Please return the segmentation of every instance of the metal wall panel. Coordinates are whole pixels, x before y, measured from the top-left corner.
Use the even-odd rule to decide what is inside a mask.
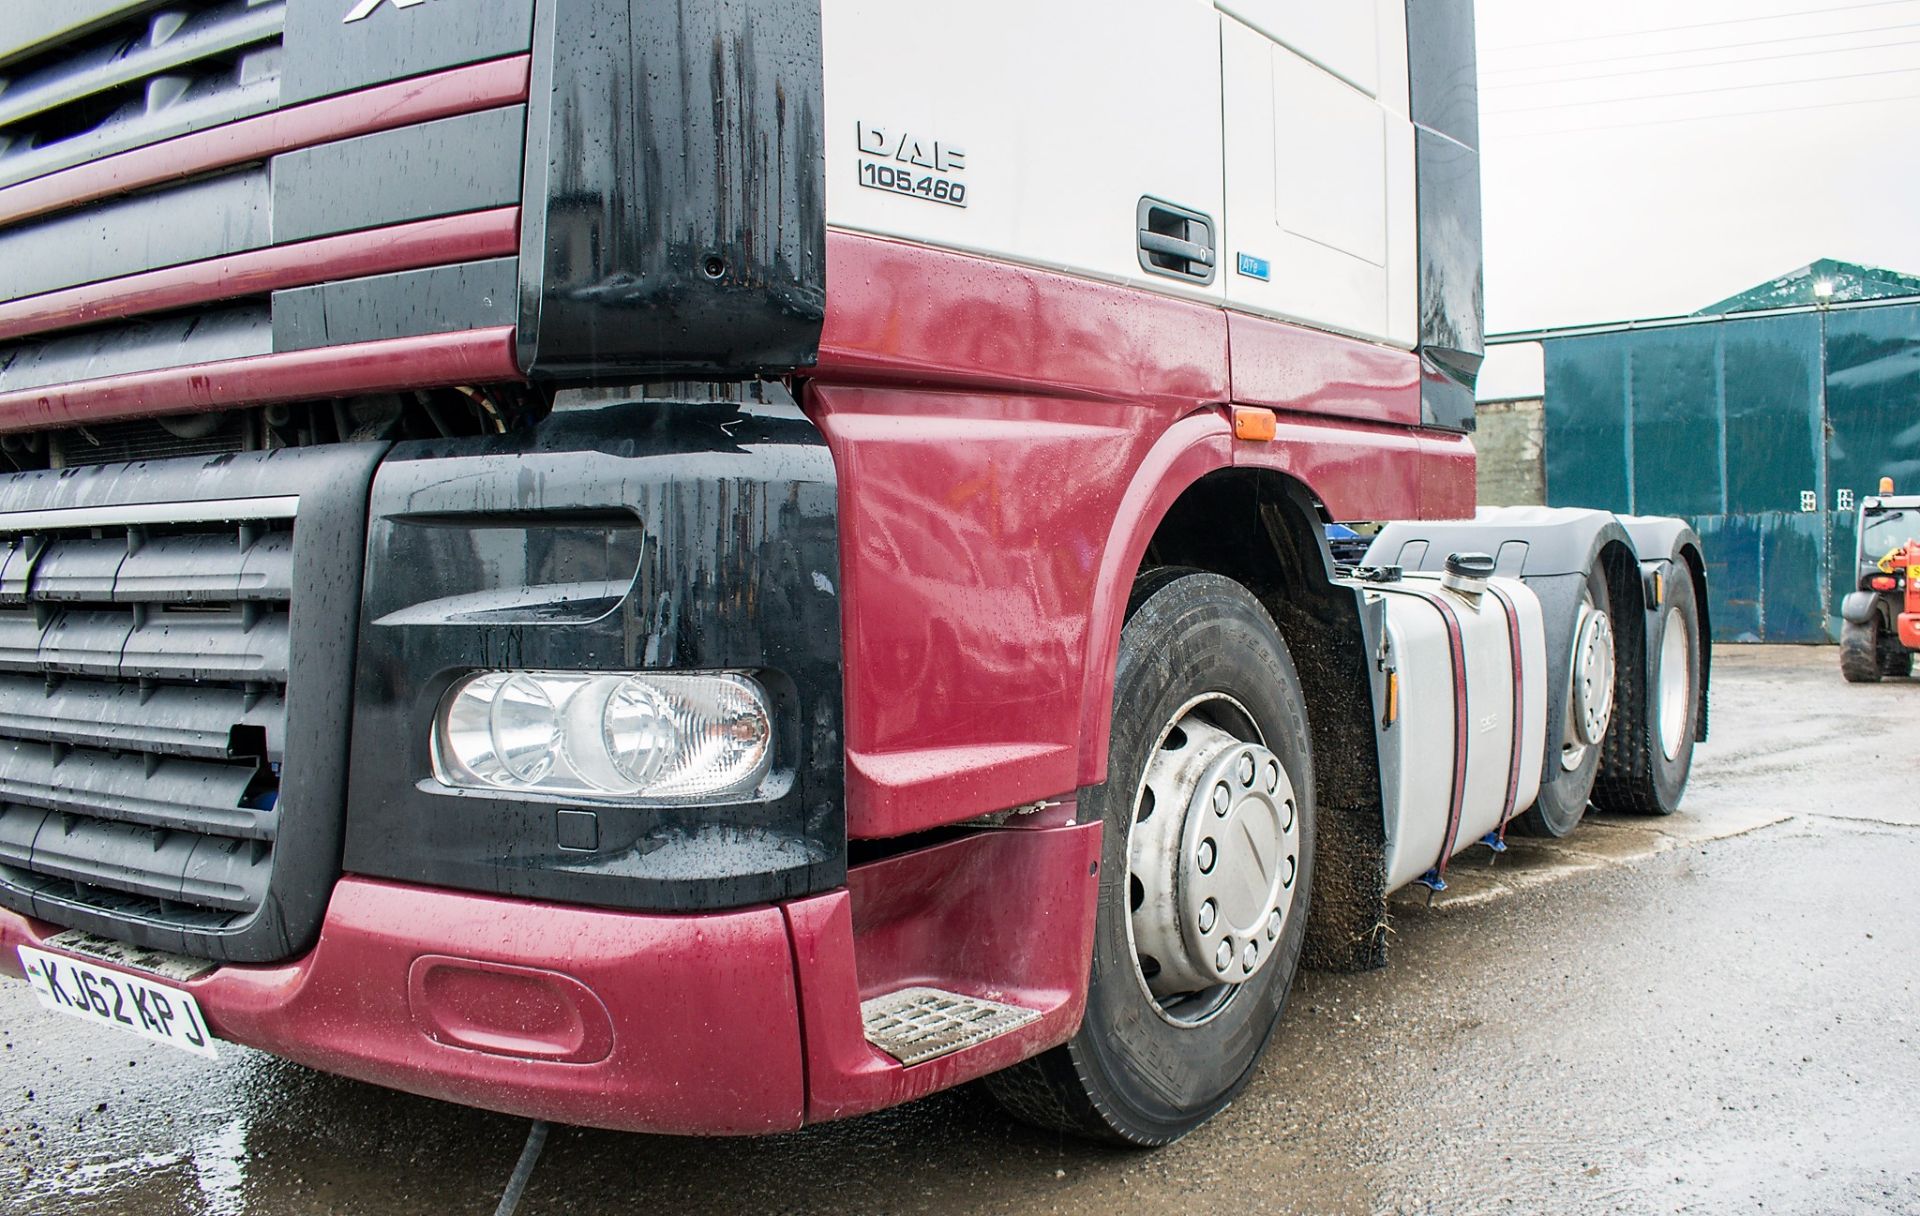
[[[1760,641],[1763,625],[1761,598],[1761,550],[1757,517],[1716,515],[1691,518],[1690,522],[1701,539],[1709,591],[1709,616],[1716,640]]]
[[[1892,476],[1903,493],[1920,486],[1920,305],[1842,311],[1827,314],[1826,412],[1831,434],[1828,450],[1830,482],[1834,488],[1851,488],[1859,495],[1873,492],[1881,476]]]
[[[1709,567],[1710,599],[1716,638],[1741,641],[1820,642],[1838,639],[1840,599],[1853,587],[1854,505],[1888,474],[1903,488],[1920,486],[1920,304],[1900,304],[1590,334],[1547,340],[1544,457],[1548,503],[1686,517],[1701,537]]]
[[[1627,441],[1632,335],[1608,335],[1545,342],[1546,488],[1550,505],[1593,507],[1621,511],[1631,511],[1631,448]]]
[[[1630,508],[1638,514],[1673,515],[1713,514],[1725,511],[1720,399],[1721,325],[1706,325],[1645,332],[1630,345],[1631,466],[1634,490]]]
[[[1827,607],[1827,520],[1824,512],[1801,513],[1795,512],[1748,517],[1761,521],[1762,566],[1760,590],[1764,615],[1760,639],[1770,642],[1819,643],[1837,639],[1837,628],[1830,634]]]
[[[1712,327],[1723,334],[1723,391],[1727,461],[1727,510],[1744,513],[1799,510],[1800,490],[1818,488],[1821,462],[1819,318],[1810,314],[1747,320]]]

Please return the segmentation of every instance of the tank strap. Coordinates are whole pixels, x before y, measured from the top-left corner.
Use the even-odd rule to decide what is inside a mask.
[[[1497,585],[1490,582],[1487,590],[1499,601],[1506,619],[1510,644],[1512,685],[1512,735],[1507,789],[1496,841],[1503,845],[1507,826],[1520,810],[1516,807],[1523,738],[1523,672],[1519,614],[1511,596]]]

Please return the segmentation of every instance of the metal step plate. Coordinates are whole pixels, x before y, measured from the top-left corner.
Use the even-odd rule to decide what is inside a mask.
[[[917,1064],[981,1043],[1024,1025],[1040,1017],[1039,1011],[928,987],[910,987],[863,1002],[862,1013],[867,1040],[905,1065]]]

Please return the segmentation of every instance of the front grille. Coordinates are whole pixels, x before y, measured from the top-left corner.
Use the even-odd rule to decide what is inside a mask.
[[[278,100],[285,7],[282,0],[177,0],[139,5],[118,21],[57,45],[39,48],[0,71],[0,185],[13,183],[141,145],[271,109]]]
[[[216,931],[254,916],[267,896],[278,832],[279,781],[286,735],[294,535],[290,513],[178,525],[140,522],[82,528],[18,527],[0,534],[0,883],[37,899],[170,929]],[[267,499],[245,507],[275,511],[288,501]]]
[[[45,438],[51,450],[47,463],[56,468],[108,464],[181,456],[246,451],[256,429],[244,412],[234,412],[176,416],[96,424],[50,433]]]

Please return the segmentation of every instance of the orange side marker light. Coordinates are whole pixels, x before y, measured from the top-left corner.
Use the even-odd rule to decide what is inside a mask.
[[[1234,434],[1236,439],[1265,442],[1273,440],[1277,432],[1277,418],[1273,410],[1257,407],[1234,406],[1233,411]]]

